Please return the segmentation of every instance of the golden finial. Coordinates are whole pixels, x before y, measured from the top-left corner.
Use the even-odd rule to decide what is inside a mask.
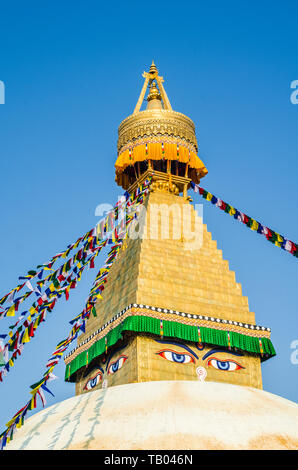
[[[158,74],[158,71],[156,65],[155,66],[154,61],[152,61],[152,63],[150,67],[149,72],[151,74],[156,74],[154,73]]]
[[[148,102],[155,99],[161,100],[161,95],[156,85],[155,81],[153,81],[150,87],[150,90],[147,99]]]
[[[153,81],[156,80],[161,99],[156,96],[157,99],[150,98],[150,102],[149,100],[148,103],[147,109],[163,109],[172,111],[172,108],[163,86],[164,79],[159,74],[156,66],[153,60],[150,67],[149,72],[143,72],[143,76],[145,79],[142,90],[135,108],[133,114],[134,115],[139,113],[143,102],[148,85],[151,87]],[[162,107],[161,100],[164,103]],[[151,93],[149,92],[148,98]]]
[[[162,101],[162,97],[159,90],[156,84],[153,80],[150,86],[150,90],[146,100],[147,100],[148,104],[147,105],[147,110],[158,109],[163,109]]]

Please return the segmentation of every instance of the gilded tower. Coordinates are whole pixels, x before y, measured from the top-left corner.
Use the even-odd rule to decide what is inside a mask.
[[[189,381],[200,380],[236,384],[262,389],[261,362],[275,354],[270,338],[270,329],[256,324],[254,312],[250,312],[247,298],[242,295],[241,287],[199,215],[194,209],[188,192],[191,182],[198,183],[208,172],[198,155],[198,147],[194,124],[190,118],[173,110],[156,67],[153,62],[148,73],[144,71],[144,85],[133,113],[121,122],[118,132],[118,154],[115,166],[117,184],[130,193],[134,191],[145,181],[150,180],[150,190],[142,209],[109,273],[103,297],[95,306],[97,315],[88,320],[85,333],[79,337],[77,347],[66,356],[66,380],[76,382],[76,396],[91,390],[132,383],[158,381]],[[147,103],[146,110],[140,110],[145,99]]]

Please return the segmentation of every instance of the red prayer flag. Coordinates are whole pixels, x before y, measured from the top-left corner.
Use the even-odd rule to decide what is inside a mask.
[[[69,298],[69,292],[67,287],[65,290],[65,295],[67,301]]]
[[[15,338],[14,349],[17,349],[18,340],[19,336],[19,331],[17,331],[15,335]]]
[[[247,215],[245,214],[243,214],[243,223],[246,224],[247,224],[248,220],[249,220]]]
[[[32,337],[34,336],[34,328],[33,321],[30,325],[29,330],[29,336]]]
[[[272,239],[272,234],[271,230],[267,227],[265,228],[267,228],[267,232],[266,237],[268,241],[271,237]]]

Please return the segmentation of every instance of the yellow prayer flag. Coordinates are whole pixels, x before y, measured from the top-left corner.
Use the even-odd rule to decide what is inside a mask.
[[[30,392],[33,396],[34,397],[36,395],[37,391],[45,381],[44,379],[41,383],[40,381],[37,386],[32,390]]]
[[[33,396],[32,400],[31,398],[30,406],[30,410],[34,409],[35,407],[35,396]]]
[[[6,314],[6,316],[15,316],[15,305],[13,304],[8,310]]]
[[[8,428],[12,425],[16,418],[16,416],[8,422],[6,423],[6,427]],[[7,442],[9,442],[9,438],[7,435]]]
[[[25,343],[30,342],[30,338],[28,333],[28,329],[27,327],[24,333],[23,340],[22,338],[22,343]]]
[[[276,233],[277,239],[275,242],[275,245],[279,247],[281,247],[282,246],[283,238],[280,234]]]
[[[256,230],[254,231],[258,230],[259,225],[258,222],[252,219],[252,224],[250,228],[252,229],[250,230]]]
[[[6,423],[6,427],[8,428],[14,423],[17,418],[22,412],[24,410],[20,410],[11,420]]]
[[[78,246],[81,240],[79,238],[73,247],[73,249],[76,249]]]

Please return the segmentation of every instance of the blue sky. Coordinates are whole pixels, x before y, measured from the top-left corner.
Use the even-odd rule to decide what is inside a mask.
[[[5,104],[0,106],[0,188],[1,226],[0,239],[2,250],[0,271],[1,291],[3,295],[17,284],[18,277],[64,248],[96,224],[95,209],[99,203],[114,203],[123,191],[113,182],[118,124],[134,109],[143,81],[141,74],[154,60],[165,79],[165,87],[173,108],[191,117],[195,122],[201,157],[209,171],[201,186],[292,241],[298,241],[297,196],[298,143],[297,139],[298,107],[290,102],[291,82],[298,79],[297,45],[297,2],[278,2],[198,1],[149,3],[84,1],[70,2],[64,0],[51,2],[17,1],[0,5],[0,80],[5,83]],[[298,366],[291,363],[291,342],[298,339],[297,287],[297,259],[277,247],[209,204],[204,204],[204,220],[240,283],[259,324],[271,327],[277,357],[263,364],[263,389],[297,402]],[[96,271],[89,270],[68,302],[63,300],[47,318],[1,386],[0,429],[4,429],[5,423],[29,400],[29,386],[42,376],[48,358],[58,342],[67,336],[69,329],[68,321],[81,311]],[[63,382],[64,363],[55,370],[60,379],[50,384],[56,398],[48,397],[48,406],[74,395],[74,386]],[[3,320],[1,332],[14,322]],[[105,259],[103,254],[97,258],[97,270]],[[193,202],[203,202],[196,195]]]

